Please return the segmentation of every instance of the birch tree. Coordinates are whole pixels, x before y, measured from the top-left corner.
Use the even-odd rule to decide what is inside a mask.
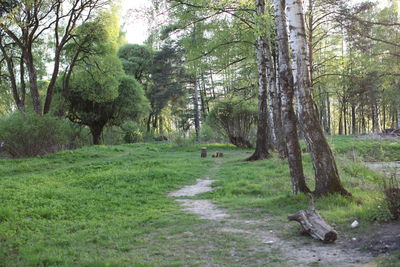
[[[286,142],[288,154],[288,161],[290,170],[292,185],[292,190],[295,195],[299,192],[308,193],[310,191],[306,184],[302,164],[301,150],[297,133],[297,125],[295,112],[293,106],[294,87],[293,84],[293,75],[290,66],[289,50],[286,19],[284,11],[285,7],[285,0],[274,0],[273,5],[274,5],[275,15],[276,36],[277,42],[279,62],[278,69],[278,74],[280,82],[282,107],[282,119],[284,134]]]
[[[351,195],[344,188],[341,183],[336,164],[333,154],[325,137],[317,116],[314,106],[314,102],[311,93],[311,84],[308,65],[307,44],[305,29],[303,8],[301,0],[287,0],[286,6],[290,32],[290,44],[293,56],[293,67],[295,71],[294,79],[295,88],[297,92],[301,108],[299,108],[299,121],[306,140],[311,150],[313,165],[315,173],[316,184],[315,191],[315,195],[325,195],[335,193],[339,193],[343,195]]]
[[[257,37],[256,44],[256,54],[258,74],[258,117],[257,136],[255,152],[246,160],[252,161],[265,159],[270,157],[268,149],[268,140],[270,135],[269,132],[270,131],[268,123],[269,118],[268,101],[268,92],[267,69],[267,61],[272,59],[266,57],[269,53],[268,48],[268,44],[263,30],[260,30]],[[265,0],[255,0],[256,10],[256,15],[261,18],[265,13]]]

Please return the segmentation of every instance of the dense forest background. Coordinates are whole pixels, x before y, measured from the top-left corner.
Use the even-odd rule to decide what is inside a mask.
[[[230,142],[241,147],[254,147],[257,137],[259,74],[257,63],[258,35],[267,40],[266,76],[269,84],[265,101],[267,128],[271,148],[278,148],[282,137],[282,97],[278,35],[276,5],[285,1],[230,1],[184,0],[152,1],[151,9],[139,11],[151,24],[150,36],[144,45],[128,44],[120,27],[118,1],[93,0],[77,1],[2,1],[0,28],[0,88],[1,140],[8,144],[8,152],[15,156],[35,155],[89,144],[133,142],[168,139],[177,142]],[[330,135],[351,135],[390,132],[400,126],[400,52],[399,1],[361,2],[356,3],[331,0],[303,1],[308,71],[314,108],[324,133]],[[300,97],[297,92],[293,103],[296,114],[301,111]],[[258,10],[254,4],[267,5]],[[22,147],[21,141],[30,143]],[[299,130],[300,138],[305,134]]]

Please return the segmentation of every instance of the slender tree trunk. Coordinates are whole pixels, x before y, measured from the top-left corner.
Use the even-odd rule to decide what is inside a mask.
[[[364,134],[366,133],[366,123],[364,111],[364,107],[362,104],[361,109],[361,133]]]
[[[151,128],[151,121],[153,114],[151,111],[147,119],[147,124],[146,122],[147,126],[147,133],[149,133]]]
[[[194,78],[193,85],[194,92],[193,93],[194,114],[195,131],[196,135],[196,141],[199,141],[200,129],[200,119],[199,100],[199,86],[196,75]]]
[[[325,133],[328,133],[327,128],[327,116],[326,105],[326,101],[325,92],[321,92],[321,116],[320,114],[323,130],[324,128]]]
[[[356,124],[357,126],[356,119],[356,108],[354,104],[351,105],[352,122],[352,134],[355,135],[357,134],[357,129]]]
[[[300,121],[306,140],[309,145],[311,152],[315,174],[316,183],[315,194],[320,196],[335,193],[339,193],[343,195],[350,195],[342,186],[340,180],[335,160],[332,152],[324,135],[314,108],[314,103],[311,94],[311,87],[309,73],[307,63],[307,44],[304,26],[304,19],[302,1],[298,0],[287,0],[287,6],[291,44],[296,70],[295,83],[295,87],[298,93],[301,106],[300,113]]]
[[[400,107],[397,111],[397,129],[400,129]]]
[[[343,135],[343,118],[342,120],[343,116],[342,107],[341,105],[339,115],[338,130],[338,135]]]
[[[348,131],[347,125],[348,127],[347,122],[347,106],[346,102],[344,102],[343,109],[343,115],[344,129],[344,133],[346,136],[348,132],[347,129]]]
[[[381,129],[384,130],[386,129],[386,107],[383,103],[382,108],[382,114],[383,112],[382,116],[382,120]]]
[[[376,103],[373,103],[371,107],[372,115],[373,131],[373,133],[379,133],[380,129],[379,124],[379,122],[378,107]]]
[[[33,108],[36,113],[40,115],[42,114],[41,105],[37,80],[37,72],[34,65],[34,61],[31,49],[27,49],[27,51],[24,51],[24,60],[27,67],[29,79],[29,86],[32,99]]]
[[[397,126],[396,122],[397,112],[396,110],[393,110],[391,114],[391,128],[395,129]]]
[[[282,119],[284,134],[286,142],[288,154],[288,161],[290,170],[292,186],[292,190],[294,194],[301,192],[308,193],[310,191],[306,184],[302,164],[301,150],[297,133],[296,116],[293,105],[294,90],[293,79],[293,75],[290,66],[289,49],[288,42],[287,27],[284,10],[285,6],[285,0],[275,0],[273,1],[275,12],[275,23],[277,31],[277,43],[279,54],[279,66],[278,70],[281,88],[282,110]]]
[[[60,48],[57,47],[56,50],[54,60],[54,66],[52,76],[48,85],[47,90],[45,101],[43,109],[43,114],[47,114],[50,110],[51,105],[53,96],[53,90],[55,86],[59,72],[59,71],[61,52]]]
[[[331,112],[330,99],[328,91],[326,94],[327,106],[328,123],[327,126],[328,127],[327,132],[329,134],[331,134]]]
[[[266,69],[267,63],[267,59],[266,57],[268,46],[267,42],[262,33],[261,35],[257,37],[256,53],[258,72],[258,117],[257,136],[255,152],[246,160],[250,161],[261,160],[271,157],[270,156],[268,149],[269,128],[268,127],[268,105],[267,101],[268,97],[268,86]],[[265,4],[264,0],[255,0],[257,16],[262,16],[265,12]]]

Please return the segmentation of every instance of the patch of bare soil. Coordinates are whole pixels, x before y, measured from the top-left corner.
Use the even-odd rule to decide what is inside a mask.
[[[194,185],[186,186],[179,190],[170,193],[169,196],[175,197],[190,196],[194,196],[203,193],[209,192],[213,190],[211,186],[212,184],[215,180],[207,179],[196,179],[197,183]]]
[[[358,238],[357,242],[352,243],[353,247],[368,251],[374,256],[378,256],[378,255],[397,250],[400,250],[400,222],[396,221],[398,222],[393,222],[376,226],[369,232],[373,233],[372,235]]]
[[[324,244],[304,236],[295,236],[289,240],[278,236],[278,232],[273,225],[271,215],[259,220],[244,220],[219,208],[209,200],[177,199],[184,210],[193,214],[197,215],[202,219],[209,220],[212,224],[212,228],[216,231],[223,232],[243,236],[247,239],[257,241],[252,249],[254,251],[278,251],[280,258],[285,260],[286,264],[290,266],[310,266],[310,264],[319,264],[323,266],[361,266],[372,261],[374,255],[381,253],[390,249],[395,249],[399,247],[399,236],[393,237],[388,229],[386,239],[384,233],[379,235],[383,242],[377,241],[363,242],[353,241],[348,238],[342,238],[334,244]],[[195,185],[187,186],[177,191],[168,194],[173,197],[190,197],[213,190],[211,186],[214,180],[206,179],[198,179]],[[257,264],[264,265],[263,259],[257,259]],[[282,224],[285,228],[288,224]],[[400,228],[398,233],[400,236]]]
[[[201,219],[214,220],[219,220],[224,219],[230,216],[229,214],[222,210],[217,208],[215,204],[208,200],[199,200],[183,199],[179,199],[176,201],[180,202],[183,207],[184,210],[190,213],[192,213],[198,215]]]

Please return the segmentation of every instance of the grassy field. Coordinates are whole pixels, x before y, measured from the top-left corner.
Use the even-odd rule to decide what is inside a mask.
[[[216,168],[216,160],[212,158],[200,159],[199,154],[200,145],[178,147],[165,143],[148,143],[118,146],[96,146],[30,159],[0,160],[0,266],[203,266],[208,264],[230,266],[256,265],[263,259],[263,265],[281,262],[279,254],[273,251],[248,252],[256,244],[242,236],[234,236],[221,232],[212,232],[209,224],[181,210],[177,203],[166,194],[185,185],[194,184],[197,177],[211,177],[217,180],[214,191],[197,197],[210,199],[222,207],[243,218],[258,219],[268,214],[272,216],[275,227],[286,223],[287,214],[308,207],[308,198],[302,195],[294,196],[290,195],[290,182],[287,161],[276,158],[255,163],[242,161],[252,152],[227,145],[207,145],[209,152],[222,151],[226,155]],[[349,137],[329,138],[335,152],[343,183],[354,197],[348,200],[340,196],[330,196],[317,201],[316,206],[323,216],[341,232],[346,233],[352,220],[359,220],[361,226],[355,231],[360,234],[368,232],[373,223],[384,221],[390,218],[381,192],[382,176],[363,167],[362,160],[375,161],[400,160],[400,142],[391,140],[376,141]],[[297,234],[298,225],[292,224],[278,233],[285,239]],[[311,186],[313,174],[309,154],[304,154],[307,180]],[[394,254],[383,259],[384,264],[399,261],[398,255]]]

